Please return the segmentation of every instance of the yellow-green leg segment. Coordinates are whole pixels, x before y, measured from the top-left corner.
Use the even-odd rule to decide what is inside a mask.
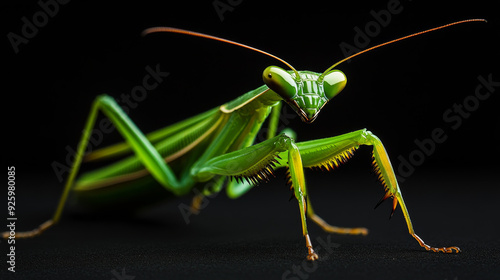
[[[409,232],[418,242],[423,247],[427,250],[436,252],[453,253],[461,252],[459,248],[454,246],[450,247],[433,247],[425,244],[423,240],[415,234],[408,211],[405,204],[400,190],[390,161],[386,151],[382,143],[379,138],[369,131],[364,129],[334,137],[297,143],[302,159],[304,167],[325,169],[330,170],[338,166],[352,156],[353,152],[361,145],[366,145],[373,146],[373,164],[376,174],[383,185],[386,193],[379,203],[390,197],[393,198],[393,207],[391,217],[399,202],[408,227]],[[355,234],[366,234],[367,230],[363,228],[345,229],[331,226],[325,222],[314,213],[310,204],[308,210],[309,217],[328,232]]]

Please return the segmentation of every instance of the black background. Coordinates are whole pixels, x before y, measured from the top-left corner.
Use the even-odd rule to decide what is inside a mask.
[[[388,206],[375,212],[370,211],[382,192],[369,173],[369,149],[361,149],[355,157],[335,174],[307,172],[309,189],[316,209],[327,221],[344,226],[368,226],[372,232],[366,237],[331,236],[340,246],[310,274],[310,278],[407,278],[458,279],[498,277],[498,239],[495,235],[498,192],[498,165],[500,130],[497,112],[499,88],[453,130],[442,114],[473,95],[480,75],[498,80],[498,19],[491,1],[429,3],[420,1],[401,1],[402,10],[370,40],[370,46],[425,29],[467,18],[487,18],[489,23],[470,23],[418,37],[368,53],[338,67],[349,77],[346,89],[327,105],[312,125],[302,124],[298,117],[287,119],[285,124],[298,132],[299,141],[336,135],[367,127],[382,139],[397,170],[417,147],[414,141],[429,138],[435,128],[442,128],[448,137],[400,184],[418,233],[431,244],[466,246],[462,255],[450,256],[423,252],[407,234],[400,210],[387,224]],[[173,34],[155,34],[142,38],[139,33],[145,28],[159,25],[183,28],[223,37],[257,47],[283,58],[300,70],[322,71],[343,57],[339,44],[343,42],[354,45],[355,27],[363,28],[374,19],[369,11],[386,9],[388,1],[333,3],[310,1],[302,3],[243,1],[219,17],[211,1],[104,3],[97,1],[72,1],[59,7],[58,13],[15,53],[6,35],[11,32],[21,35],[22,17],[32,18],[42,8],[35,2],[16,2],[2,5],[3,54],[4,166],[15,166],[17,174],[18,230],[30,229],[51,215],[62,187],[51,166],[53,162],[65,163],[68,146],[75,148],[91,104],[96,95],[104,93],[117,97],[142,84],[146,66],[158,67],[171,74],[130,112],[130,116],[143,131],[148,132],[221,104],[261,85],[261,72],[268,65],[282,65],[271,58],[241,48],[203,39]],[[180,277],[189,273],[194,278],[278,278],[293,265],[300,265],[305,253],[296,203],[287,201],[289,194],[280,179],[254,190],[239,200],[229,201],[224,194],[210,200],[209,206],[187,226],[177,208],[179,203],[189,203],[189,198],[172,202],[132,220],[78,219],[64,216],[62,223],[39,238],[17,242],[17,274],[8,274],[3,261],[1,276],[39,278],[110,279],[123,268],[137,279]],[[102,146],[121,139],[116,133],[108,134]],[[312,238],[328,236],[310,224]],[[5,257],[7,249],[3,242],[1,254]]]

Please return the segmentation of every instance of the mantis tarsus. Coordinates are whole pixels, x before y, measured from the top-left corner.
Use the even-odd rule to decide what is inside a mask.
[[[343,228],[331,226],[315,214],[308,196],[303,172],[303,168],[317,168],[332,170],[348,159],[360,145],[373,146],[373,165],[376,173],[385,190],[385,194],[376,207],[388,198],[393,198],[392,214],[399,203],[411,235],[427,250],[436,252],[453,253],[461,252],[458,247],[433,247],[426,244],[415,233],[388,155],[380,139],[371,132],[364,129],[333,137],[303,142],[296,142],[292,133],[276,133],[282,101],[286,103],[307,123],[313,122],[322,108],[346,86],[346,76],[341,71],[334,68],[343,62],[368,51],[405,39],[461,23],[486,20],[480,19],[469,19],[448,24],[399,38],[364,50],[339,61],[321,73],[298,71],[283,59],[258,49],[236,42],[205,34],[168,27],[157,27],[144,30],[143,35],[158,32],[178,33],[215,40],[253,50],[277,59],[289,67],[288,71],[276,66],[268,66],[263,73],[264,85],[218,107],[146,135],[137,128],[112,97],[105,95],[98,96],[93,103],[77,150],[77,154],[53,218],[31,231],[16,233],[16,238],[31,237],[38,235],[59,221],[69,194],[71,190],[81,204],[100,210],[110,205],[125,205],[129,208],[139,206],[138,199],[149,203],[172,195],[179,196],[186,195],[194,188],[199,189],[199,195],[193,199],[193,210],[198,207],[202,196],[220,192],[225,185],[228,197],[238,198],[260,182],[270,180],[276,168],[287,167],[287,180],[299,206],[303,235],[306,241],[308,261],[318,259],[308,234],[306,220],[307,216],[327,232],[343,234],[368,234],[367,228]],[[126,141],[85,154],[87,144],[99,112],[103,113],[116,127]],[[109,165],[82,175],[76,181],[76,176],[82,162],[116,158],[120,156],[127,156]],[[268,139],[254,145],[258,131],[267,119],[269,123]]]

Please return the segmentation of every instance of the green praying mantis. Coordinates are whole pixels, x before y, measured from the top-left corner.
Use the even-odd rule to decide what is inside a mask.
[[[343,228],[330,225],[318,216],[314,211],[308,195],[304,175],[304,168],[318,168],[331,171],[350,158],[360,145],[373,146],[372,162],[377,177],[384,187],[385,194],[376,207],[388,198],[392,199],[392,215],[399,203],[411,235],[428,251],[450,253],[460,253],[459,247],[435,247],[427,245],[415,232],[388,155],[380,139],[370,131],[364,129],[333,137],[296,143],[293,131],[278,133],[277,129],[282,103],[288,104],[300,117],[303,122],[312,123],[326,104],[343,90],[347,81],[345,74],[334,68],[349,59],[377,48],[409,38],[457,24],[486,20],[480,19],[469,19],[448,24],[406,36],[366,49],[339,61],[321,73],[298,71],[283,59],[253,47],[218,37],[170,27],[157,27],[146,29],[143,35],[159,32],[177,33],[219,41],[252,50],[271,57],[285,64],[290,70],[274,66],[267,67],[262,74],[264,85],[218,107],[145,135],[131,120],[111,96],[99,95],[94,102],[84,128],[75,159],[53,217],[32,231],[16,233],[16,238],[32,237],[38,235],[59,221],[70,191],[80,204],[100,210],[114,204],[124,206],[128,209],[154,202],[173,196],[185,196],[196,187],[197,195],[193,198],[192,209],[198,209],[203,197],[219,192],[225,187],[228,197],[238,198],[260,182],[269,181],[274,175],[274,169],[287,168],[287,181],[299,206],[302,230],[307,250],[307,259],[312,261],[318,259],[308,233],[306,217],[330,233],[367,235],[367,228]],[[99,113],[103,113],[117,129],[126,141],[85,154],[90,135]],[[104,159],[116,159],[113,163],[77,177],[82,161],[95,161]],[[269,127],[266,140],[254,144],[257,134],[267,119]]]

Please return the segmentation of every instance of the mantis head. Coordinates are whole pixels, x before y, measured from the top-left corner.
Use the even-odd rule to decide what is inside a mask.
[[[345,74],[339,70],[332,70],[327,73],[320,75],[310,72],[301,71],[302,73],[292,71],[288,71],[276,66],[268,66],[263,73],[263,80],[268,87],[282,97],[285,102],[301,117],[302,121],[309,123],[314,121],[323,107],[330,100],[343,90],[347,81]]]

